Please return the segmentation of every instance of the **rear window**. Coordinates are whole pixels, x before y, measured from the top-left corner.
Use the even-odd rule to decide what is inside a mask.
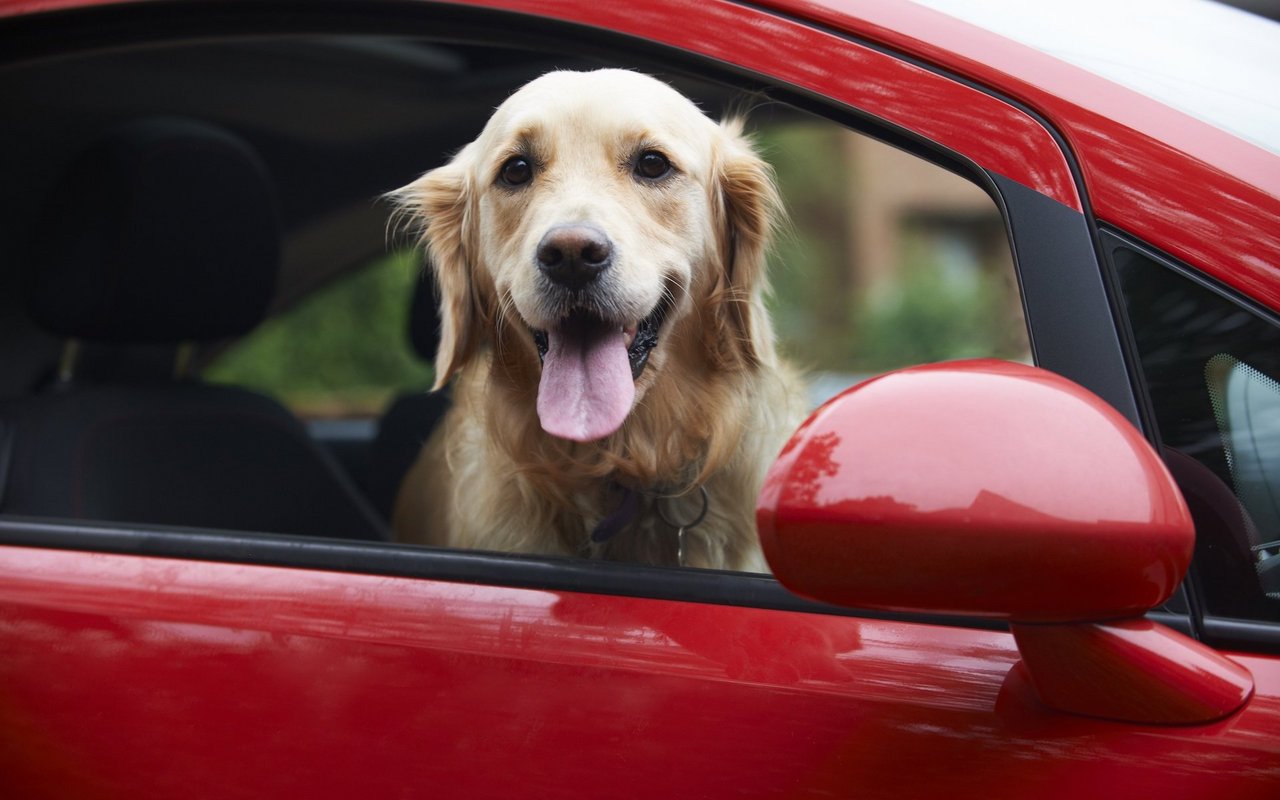
[[[1247,306],[1170,265],[1131,247],[1118,247],[1114,254],[1124,290],[1127,309],[1165,455],[1195,518],[1197,537],[1195,560],[1191,575],[1210,614],[1231,617],[1280,621],[1280,325],[1265,311]]]

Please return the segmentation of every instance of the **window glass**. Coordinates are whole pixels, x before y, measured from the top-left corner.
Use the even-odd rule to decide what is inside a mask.
[[[1263,539],[1256,532],[1280,533],[1280,384],[1258,370],[1228,354],[1223,353],[1211,358],[1206,366],[1206,378],[1217,424],[1235,491],[1255,527],[1255,539]],[[1266,557],[1280,549],[1280,541],[1259,541],[1250,548]]]
[[[412,350],[407,332],[411,298],[421,270],[420,257],[409,249],[378,259],[326,285],[268,321],[219,356],[203,374],[208,381],[244,386],[275,396],[304,418],[360,417],[378,414],[398,391],[423,390],[431,384],[432,368]]]
[[[1004,222],[992,199],[974,183],[913,155],[823,119],[793,115],[779,119],[765,114],[757,122],[759,143],[776,170],[790,220],[772,259],[773,314],[784,353],[808,374],[811,398],[816,404],[863,378],[896,368],[923,363],[973,357],[996,357],[1030,362],[1030,348]]]
[[[1280,326],[1132,249],[1120,248],[1115,254],[1134,336],[1166,458],[1195,518],[1197,537],[1194,577],[1210,614],[1280,620],[1280,456]]]

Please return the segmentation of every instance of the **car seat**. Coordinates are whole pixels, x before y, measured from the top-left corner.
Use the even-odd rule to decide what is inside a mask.
[[[7,514],[376,540],[385,538],[385,526],[331,459],[309,437],[300,421],[273,399],[241,388],[205,384],[174,371],[181,343],[205,343],[245,334],[263,319],[274,291],[281,249],[273,187],[267,169],[247,143],[225,130],[192,120],[152,119],[125,124],[96,143],[66,171],[40,213],[26,289],[26,307],[36,323],[67,342],[57,378],[41,391],[0,405],[0,422],[7,432],[6,481],[0,487],[0,510]]]
[[[392,401],[380,419],[371,454],[369,482],[370,494],[376,508],[389,520],[401,484],[425,442],[440,422],[451,403],[448,391],[429,392],[425,387],[419,391],[402,394]],[[425,361],[434,361],[439,341],[438,295],[433,277],[424,270],[416,286],[410,310],[407,333],[413,350]]]

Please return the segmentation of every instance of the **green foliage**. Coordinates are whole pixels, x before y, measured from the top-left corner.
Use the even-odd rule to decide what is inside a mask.
[[[791,221],[771,256],[771,311],[784,353],[804,369],[849,373],[874,372],[914,364],[978,356],[1025,358],[1026,343],[1014,285],[1005,283],[1012,267],[1004,262],[987,263],[984,259],[1007,257],[1007,250],[986,253],[978,229],[930,228],[897,220],[899,249],[891,277],[869,291],[859,290],[850,223],[854,202],[877,202],[879,198],[867,196],[845,142],[850,133],[828,123],[816,121],[767,129],[758,137],[762,150],[774,166]],[[992,205],[991,218],[998,222],[996,209]]]
[[[789,217],[775,244],[770,260],[772,290],[769,307],[784,351],[805,368],[832,368],[848,359],[848,304],[851,276],[842,266],[848,251],[847,230],[850,171],[843,157],[839,140],[842,130],[828,123],[816,121],[766,129],[757,137],[761,150],[774,167]]]
[[[206,380],[250,387],[277,397],[301,413],[377,413],[390,395],[403,390],[429,386],[432,372],[410,348],[407,333],[409,307],[421,267],[421,255],[411,251],[389,256],[312,294],[297,305],[270,320],[218,358],[203,374]]]
[[[1002,285],[988,272],[976,271],[959,277],[946,275],[935,261],[917,258],[903,267],[895,284],[866,299],[855,310],[852,326],[855,332],[850,360],[858,371],[876,372],[903,366],[963,358],[982,357],[1019,358],[1022,354],[1016,347],[1006,342],[1010,316]]]

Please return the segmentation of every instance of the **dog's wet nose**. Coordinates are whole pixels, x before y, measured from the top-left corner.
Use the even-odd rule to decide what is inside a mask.
[[[579,290],[598,277],[612,263],[613,247],[607,235],[597,227],[587,224],[558,225],[548,230],[538,245],[536,256],[538,266],[553,282],[572,290]]]

